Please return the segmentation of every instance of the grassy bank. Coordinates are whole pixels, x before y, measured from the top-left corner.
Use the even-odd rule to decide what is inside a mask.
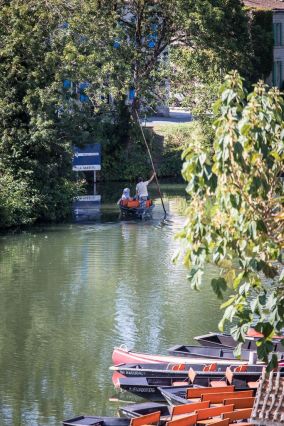
[[[196,131],[196,123],[184,123],[179,125],[171,124],[166,124],[144,129],[146,136],[158,175],[162,178],[173,177],[180,177],[182,165],[181,155],[183,150],[192,136]],[[101,179],[107,181],[135,181],[138,176],[148,176],[152,169],[150,160],[144,143],[138,130],[132,132],[130,140],[127,145],[118,145],[110,152],[104,149],[104,141],[102,141],[103,153],[103,158]]]

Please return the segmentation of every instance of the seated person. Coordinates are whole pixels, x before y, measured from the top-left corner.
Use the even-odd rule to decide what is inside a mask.
[[[130,189],[128,188],[124,188],[121,198],[119,199],[117,203],[118,205],[122,202],[125,201],[129,201],[133,199],[130,196]]]

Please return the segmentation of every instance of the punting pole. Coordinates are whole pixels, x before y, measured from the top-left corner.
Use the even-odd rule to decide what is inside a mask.
[[[164,203],[161,191],[155,168],[150,150],[141,124],[140,122],[138,113],[136,109],[135,110],[135,111],[137,118],[144,142],[146,146],[148,152],[152,167],[153,171],[155,174],[155,178],[159,194],[164,212],[164,219],[166,218],[167,214]]]

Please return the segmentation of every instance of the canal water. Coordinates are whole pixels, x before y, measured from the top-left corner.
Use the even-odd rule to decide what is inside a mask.
[[[208,285],[200,292],[192,291],[186,279],[187,273],[181,263],[174,265],[171,260],[179,244],[174,238],[184,221],[182,212],[185,204],[184,185],[164,185],[163,189],[170,216],[166,225],[161,225],[162,209],[158,199],[153,220],[145,222],[119,221],[118,208],[115,203],[119,197],[120,187],[105,188],[102,194],[102,204],[100,213],[95,221],[46,227],[14,235],[1,235],[0,240],[0,426],[15,426],[60,425],[62,420],[79,414],[102,415],[114,415],[120,403],[108,400],[113,398],[130,399],[126,394],[118,395],[113,388],[110,371],[112,348],[123,344],[132,349],[157,353],[166,353],[167,348],[178,343],[193,343],[196,335],[216,330],[221,314],[215,297]],[[205,285],[213,277],[216,271],[208,267],[206,272]]]

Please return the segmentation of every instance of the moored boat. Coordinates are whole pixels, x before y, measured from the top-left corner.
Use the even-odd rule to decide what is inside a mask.
[[[87,416],[81,415],[62,422],[64,426],[73,426],[77,425],[92,426],[129,426],[130,424],[130,419],[126,418],[114,417],[89,416]]]
[[[194,338],[200,345],[205,346],[210,346],[222,348],[235,348],[239,342],[236,342],[230,334],[216,332],[216,333],[211,332],[204,335],[197,336]],[[248,330],[247,336],[243,344],[242,349],[245,350],[257,350],[256,342],[262,337],[262,334],[257,332],[252,328]],[[284,352],[284,346],[280,343],[284,336],[274,336],[272,342],[274,346],[272,351],[279,352]]]
[[[243,390],[248,388],[248,382],[256,382],[260,377],[262,372],[263,366],[245,366],[246,368],[242,372],[242,365],[233,371],[228,366],[225,371],[195,371],[191,368],[189,372],[188,379],[182,380],[176,377],[157,377],[120,377],[115,379],[114,384],[116,387],[134,394],[140,397],[148,399],[152,401],[163,401],[166,399],[165,395],[161,392],[161,388],[169,388],[173,389],[173,398],[181,386],[183,392],[189,387],[195,386],[202,387],[207,387],[217,382],[226,386],[227,383],[234,385],[236,389]],[[185,403],[177,400],[175,403]]]
[[[168,404],[171,406],[182,405],[187,404],[190,402],[187,398],[189,392],[193,391],[197,388],[194,386],[190,387],[184,387],[180,386],[178,387],[160,387],[159,390]],[[245,397],[255,394],[255,389],[250,389],[248,386],[239,388],[233,386],[233,392],[242,393]],[[221,389],[214,393],[215,395],[219,395],[224,393],[226,388],[216,388],[214,390]],[[198,387],[199,391],[203,392],[203,387]],[[204,393],[208,393],[208,389],[206,386],[205,388]],[[228,391],[226,392],[230,392],[229,388],[232,386],[227,386]],[[213,390],[215,388],[210,388]]]
[[[159,389],[160,386],[164,387],[165,386],[171,386],[172,382],[171,378],[159,377],[124,377],[120,377],[115,383],[116,388],[129,392],[135,395],[151,401],[157,402],[164,401],[164,398],[160,392]]]
[[[170,419],[171,413],[170,407],[166,404],[153,402],[145,402],[141,403],[134,403],[119,408],[119,414],[128,418],[134,418],[139,417],[142,415],[149,414],[158,411],[161,413],[160,426],[162,426],[166,421]]]
[[[207,346],[185,345],[176,345],[168,349],[168,354],[176,356],[183,356],[191,358],[210,358],[220,360],[218,359],[236,360],[234,353],[234,348],[219,347]],[[248,361],[250,359],[250,355],[251,351],[247,350],[242,350],[241,354],[240,359],[244,361]],[[283,356],[279,355],[279,359],[283,358],[284,354],[281,355]]]
[[[114,365],[133,363],[137,364],[142,363],[146,364],[153,363],[178,364],[200,364],[200,360],[183,357],[172,356],[168,355],[155,355],[130,351],[128,349],[120,347],[121,348],[114,348],[112,356],[112,360]],[[224,360],[220,359],[217,364],[232,365],[246,364],[246,361],[234,360]],[[209,364],[217,360],[209,357],[201,359],[203,364]]]
[[[209,364],[202,363],[202,360],[200,359],[198,364],[170,364],[160,363],[145,364],[141,363],[137,364],[122,364],[110,367],[110,370],[115,372],[114,382],[117,382],[118,377],[165,377],[170,378],[173,380],[187,380],[190,368],[194,369],[194,371],[208,371],[214,367],[214,369],[217,373],[221,373],[221,375],[225,375],[226,370],[229,365],[231,366],[231,364],[218,364],[217,362]],[[259,366],[259,371],[261,371],[263,367]],[[233,366],[236,368],[239,366]]]

